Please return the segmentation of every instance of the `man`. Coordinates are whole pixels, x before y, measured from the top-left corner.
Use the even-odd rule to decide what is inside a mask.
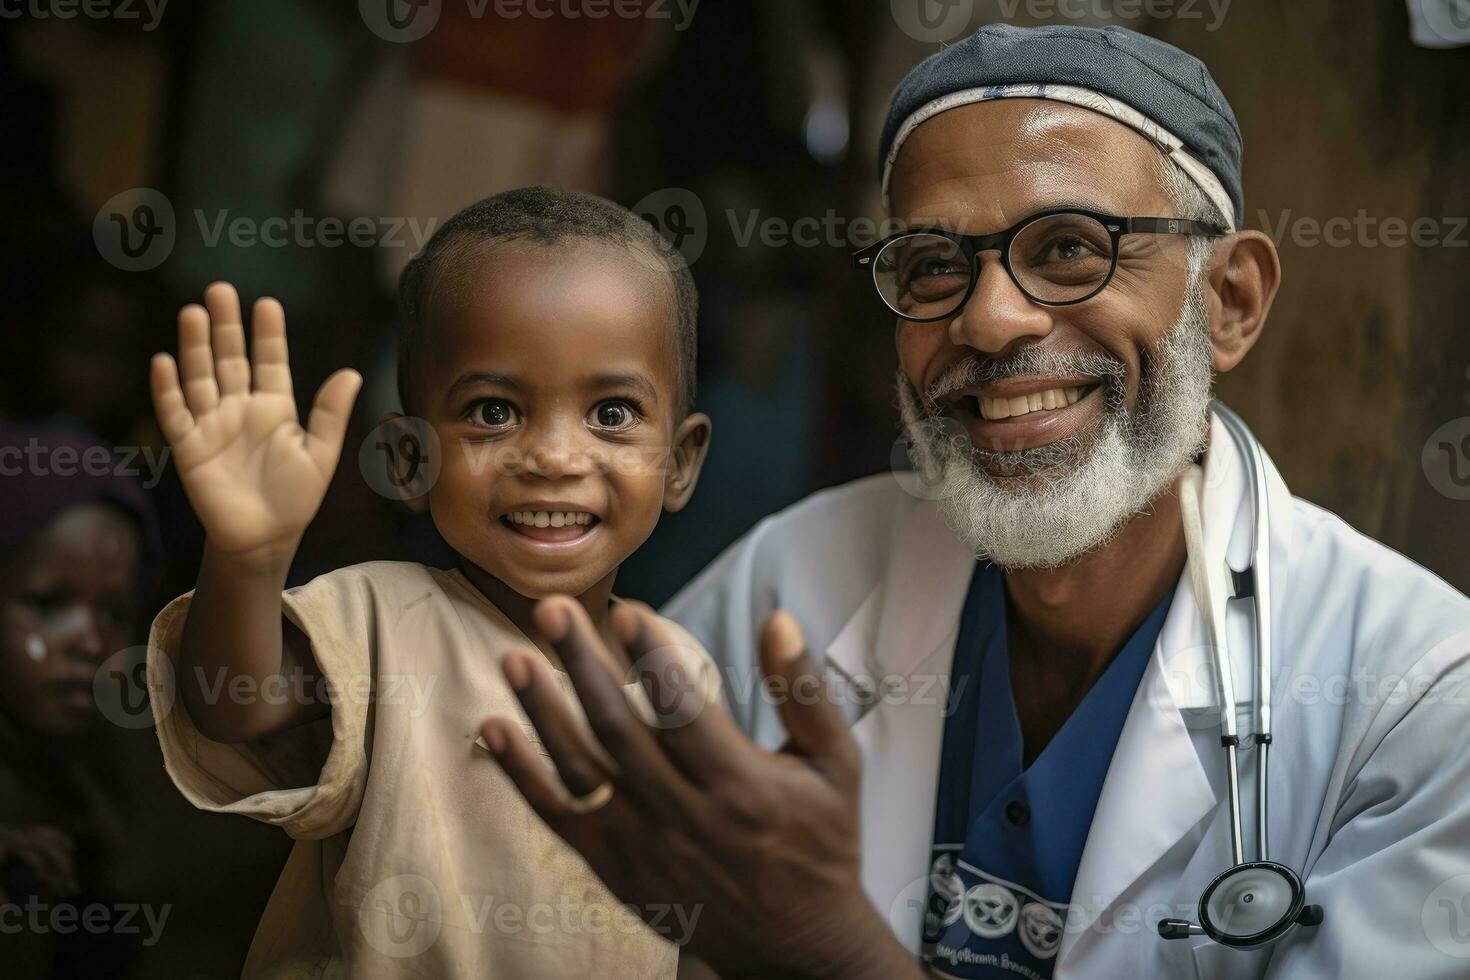
[[[822,493],[759,524],[666,609],[723,660],[737,719],[762,750],[710,713],[655,730],[638,723],[618,697],[611,661],[582,618],[560,600],[544,603],[540,623],[563,651],[594,732],[613,764],[596,763],[543,676],[522,693],[574,798],[537,767],[514,728],[486,725],[506,771],[619,895],[632,902],[696,903],[704,912],[690,948],[724,976],[1221,977],[1462,976],[1470,955],[1470,600],[1331,515],[1292,497],[1269,461],[1262,464],[1271,579],[1226,575],[1251,566],[1254,523],[1250,460],[1210,405],[1214,372],[1235,368],[1259,338],[1281,277],[1275,248],[1260,232],[1243,230],[1239,131],[1227,102],[1201,63],[1169,45],[1120,29],[987,27],[915,68],[896,92],[882,141],[884,194],[906,233],[857,256],[898,321],[899,401],[921,477],[880,476]],[[1268,854],[1259,853],[1250,593],[1260,583],[1274,655]],[[615,627],[654,688],[667,687],[653,622],[623,610]],[[1265,874],[1260,865],[1200,898],[1234,859],[1235,813],[1245,861],[1268,857],[1305,885]],[[1239,739],[1221,711],[1214,653],[1228,649]],[[765,688],[754,687],[750,653],[760,635]]]

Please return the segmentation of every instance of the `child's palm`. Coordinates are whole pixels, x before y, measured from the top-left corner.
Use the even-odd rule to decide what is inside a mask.
[[[289,373],[283,310],[274,300],[260,300],[253,310],[253,361],[247,360],[238,296],[228,284],[215,284],[206,293],[207,310],[197,306],[186,307],[179,316],[179,365],[167,354],[156,355],[151,369],[155,410],[187,493],[214,547],[232,553],[277,548],[292,549],[321,503],[340,453],[350,413],[361,379],[353,370],[338,371],[321,386],[306,428],[300,425]]]

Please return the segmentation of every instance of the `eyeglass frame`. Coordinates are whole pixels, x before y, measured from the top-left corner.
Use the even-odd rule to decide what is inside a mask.
[[[938,227],[918,227],[893,234],[851,254],[857,267],[869,269],[870,278],[885,307],[907,322],[930,323],[954,317],[968,303],[979,281],[978,255],[985,251],[998,249],[1003,267],[1016,288],[1030,301],[1040,306],[1057,307],[1075,305],[1090,300],[1107,288],[1116,274],[1120,239],[1126,234],[1161,234],[1186,236],[1223,237],[1230,234],[1229,230],[1217,224],[1180,218],[1150,217],[1124,217],[1077,207],[1057,207],[1031,214],[1005,230],[985,235],[965,235]],[[1075,214],[1097,221],[1109,233],[1111,241],[1111,261],[1109,271],[1097,288],[1081,298],[1061,301],[1042,300],[1032,295],[1018,279],[1011,265],[1010,248],[1016,237],[1034,222],[1060,214]],[[909,316],[893,309],[877,286],[875,258],[889,245],[904,238],[926,234],[944,238],[953,242],[967,255],[970,265],[969,289],[951,311],[937,316],[922,318]]]

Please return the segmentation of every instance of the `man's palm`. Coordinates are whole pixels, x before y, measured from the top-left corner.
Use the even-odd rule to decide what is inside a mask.
[[[362,378],[349,368],[335,373],[320,388],[307,426],[302,428],[291,386],[283,310],[274,300],[260,299],[253,310],[253,360],[247,360],[238,296],[229,284],[217,283],[206,290],[207,309],[187,306],[179,314],[179,363],[165,353],[154,356],[151,386],[160,426],[169,442],[181,480],[213,546],[227,553],[293,548],[320,505],[339,457],[353,402]]]

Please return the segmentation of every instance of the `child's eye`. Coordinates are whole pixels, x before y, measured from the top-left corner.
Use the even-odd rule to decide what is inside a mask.
[[[609,400],[598,404],[593,410],[593,420],[596,427],[608,430],[626,430],[637,424],[638,420],[636,409],[627,402],[619,400]]]
[[[466,416],[471,423],[490,428],[502,428],[515,423],[516,411],[510,403],[500,399],[489,399],[473,404]]]

